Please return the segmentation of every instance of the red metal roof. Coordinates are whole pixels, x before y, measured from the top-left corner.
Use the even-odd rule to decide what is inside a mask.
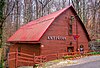
[[[22,42],[20,41],[26,42],[24,41],[28,42],[27,41],[33,42],[31,41],[39,41],[40,39],[49,27],[53,22],[56,17],[57,17],[66,10],[71,7],[74,9],[72,6],[67,6],[69,7],[65,8],[53,13],[46,16],[44,16],[36,20],[34,20],[23,26],[16,31],[15,34],[12,35],[8,40],[8,42],[15,42],[13,41],[18,42]]]

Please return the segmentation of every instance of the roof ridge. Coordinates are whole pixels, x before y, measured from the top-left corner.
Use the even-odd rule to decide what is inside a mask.
[[[59,15],[62,14],[64,11],[67,10],[69,7],[71,7],[72,5],[69,6],[61,9],[50,14],[48,14],[48,15],[44,16],[37,19],[36,20],[34,20],[28,23],[28,24],[26,24],[24,26],[20,27],[22,29],[25,28],[26,26],[32,26],[32,25],[36,25],[36,24],[42,23],[43,21],[45,21],[49,19],[49,20],[58,17]],[[48,18],[41,21],[39,21],[41,18],[47,17],[53,14],[56,14],[56,15],[50,18]],[[56,13],[58,13],[57,15]],[[34,21],[35,23],[33,23]],[[59,12],[60,12],[60,13]],[[39,22],[38,21],[39,21]]]

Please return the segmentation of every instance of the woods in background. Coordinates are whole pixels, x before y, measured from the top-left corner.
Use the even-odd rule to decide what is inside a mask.
[[[51,13],[59,10],[63,8],[67,7],[67,6],[72,4],[75,9],[82,20],[89,33],[90,37],[93,39],[99,39],[100,37],[100,0],[0,0],[0,43],[2,43],[2,45],[6,45],[6,42],[9,37],[21,26],[22,26],[27,23],[31,21],[41,17],[47,15]]]

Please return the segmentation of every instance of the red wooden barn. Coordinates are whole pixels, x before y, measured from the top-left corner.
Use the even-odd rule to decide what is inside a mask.
[[[12,43],[14,44],[10,46],[10,52],[15,52],[17,50],[20,52],[28,54],[30,54],[32,55],[34,52],[36,56],[40,55],[44,55],[60,53],[69,52],[74,52],[81,51],[83,49],[84,51],[88,51],[89,50],[88,43],[90,40],[90,39],[84,25],[81,20],[72,6],[68,6],[70,7],[65,8],[53,13],[46,16],[44,16],[36,20],[34,20],[23,26],[18,29],[8,40],[8,42]]]

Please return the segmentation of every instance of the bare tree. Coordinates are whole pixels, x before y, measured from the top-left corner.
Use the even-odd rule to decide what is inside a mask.
[[[90,34],[91,39],[96,39],[100,38],[100,34],[99,30],[100,32],[99,27],[99,20],[98,22],[99,18],[99,12],[100,4],[99,6],[100,2],[99,0],[88,0],[88,8],[86,10],[87,14],[87,18],[88,22],[86,25],[88,25],[85,27],[89,29],[87,29]]]
[[[84,23],[87,28],[89,29],[86,29],[90,32],[91,38],[95,35],[97,34],[97,36],[98,36],[100,32],[98,31],[100,31],[99,20],[100,14],[99,10],[100,6],[100,1],[98,0],[83,0],[85,1],[81,0],[6,0],[5,2],[5,6],[2,8],[5,8],[3,13],[4,14],[2,20],[3,20],[3,24],[4,28],[3,26],[4,31],[2,33],[4,34],[4,38],[6,42],[6,39],[14,33],[18,28],[24,24],[28,23],[30,21],[38,18],[42,16],[47,15],[51,13],[59,10],[69,5],[70,4],[72,4],[75,8],[78,14]],[[89,25],[88,25],[87,21],[88,23],[88,21],[92,23]],[[14,29],[12,29],[8,27],[12,27]],[[9,31],[6,30],[9,29]],[[1,22],[0,24],[1,26]]]
[[[12,0],[6,3],[6,1],[4,0],[0,0],[0,8],[1,6],[0,14],[1,12],[0,16],[1,14],[0,21],[0,47],[1,47],[3,40],[2,36],[3,38],[3,27],[5,26],[4,23],[8,16],[10,15],[14,8],[16,3],[16,1],[12,1]],[[8,4],[10,7],[8,8]],[[3,8],[7,8],[6,10]]]

